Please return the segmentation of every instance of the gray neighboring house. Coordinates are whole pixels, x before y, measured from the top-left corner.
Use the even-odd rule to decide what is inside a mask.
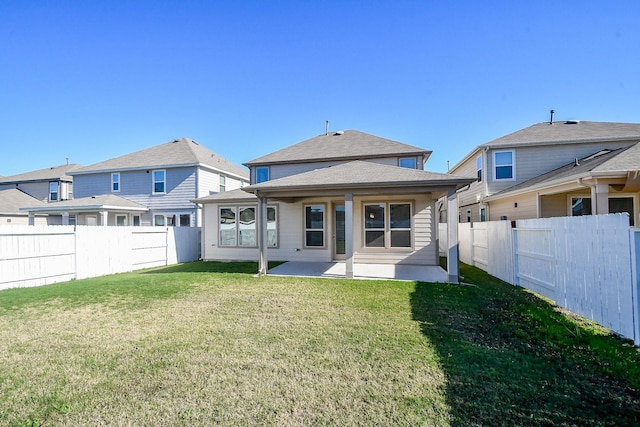
[[[248,183],[249,175],[245,169],[227,160],[189,138],[182,138],[74,170],[71,174],[73,178],[75,200],[46,209],[41,207],[28,210],[32,213],[45,213],[62,215],[63,223],[111,225],[201,226],[201,213],[192,199],[239,188]]]
[[[635,171],[640,170],[640,159],[630,156],[633,151],[620,154],[607,172],[595,170],[584,175],[574,174],[564,184],[552,185],[552,175],[561,173],[567,165],[584,162],[592,156],[630,147],[640,142],[640,124],[569,120],[551,121],[530,126],[477,147],[449,170],[451,174],[475,178],[475,182],[458,193],[458,213],[460,222],[471,222],[506,219],[511,220],[557,216],[577,215],[579,210],[572,208],[577,199],[582,199],[595,209],[582,211],[596,214],[620,211],[621,203],[637,223],[638,203],[637,192],[632,191]],[[441,222],[447,216],[445,203],[440,203]],[[543,188],[541,180],[550,184]],[[624,165],[615,166],[625,158]]]
[[[5,188],[0,191],[0,225],[27,225],[29,222],[28,213],[19,209],[25,206],[46,206],[46,203],[38,200],[17,188]],[[48,225],[48,216],[38,216],[34,218],[34,223],[40,225]]]
[[[353,277],[353,264],[405,264],[425,266],[439,266],[439,256],[436,202],[442,195],[455,204],[457,190],[471,183],[474,179],[424,171],[424,165],[431,151],[355,130],[326,133],[245,163],[251,171],[251,185],[235,191],[198,198],[194,201],[203,206],[202,257],[206,260],[259,260],[259,274],[267,274],[267,258],[282,261],[324,262],[344,260],[346,267],[346,277]],[[449,274],[451,282],[458,279],[457,264],[451,263]],[[457,260],[457,246],[449,251],[450,259]],[[457,241],[455,235],[450,241]]]

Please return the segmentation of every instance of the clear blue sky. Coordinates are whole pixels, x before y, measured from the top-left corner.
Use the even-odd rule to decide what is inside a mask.
[[[326,119],[332,130],[355,129],[433,150],[427,169],[443,173],[477,145],[549,118],[549,109],[556,109],[556,118],[640,123],[640,1],[352,1],[70,1],[4,0],[0,2],[0,126],[1,133],[0,174],[6,176],[69,162],[87,165],[186,136],[239,164],[324,132]]]

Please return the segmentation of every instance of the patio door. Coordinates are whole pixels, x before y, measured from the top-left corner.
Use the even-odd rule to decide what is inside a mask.
[[[333,244],[334,251],[333,258],[339,260],[344,260],[345,258],[346,237],[345,232],[345,205],[334,205]]]

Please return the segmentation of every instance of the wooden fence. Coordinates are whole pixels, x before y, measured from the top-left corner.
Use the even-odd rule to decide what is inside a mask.
[[[0,231],[0,289],[43,285],[75,279],[80,279],[196,260],[200,258],[200,228],[190,227],[108,227],[86,226],[1,226]]]
[[[639,285],[637,266],[640,259],[640,230],[630,229],[627,214],[606,215],[519,220],[514,227],[507,221],[459,224],[460,261],[480,268],[509,283],[527,288],[547,297],[560,306],[609,328],[618,333],[635,341],[636,345],[640,345],[640,330],[638,293]]]

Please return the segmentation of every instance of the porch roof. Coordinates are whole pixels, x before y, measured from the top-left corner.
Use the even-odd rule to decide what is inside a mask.
[[[119,196],[110,194],[101,195],[50,203],[40,206],[26,207],[19,209],[25,211],[43,213],[55,213],[81,211],[83,212],[90,211],[109,211],[132,212],[145,212],[149,210],[146,206],[140,204]]]
[[[236,189],[211,195],[191,200],[191,202],[201,204],[213,203],[228,202],[238,203],[247,202],[253,202],[257,201],[257,197],[253,194],[241,190],[243,189]]]
[[[457,189],[474,182],[476,178],[470,178],[406,168],[357,160],[338,165],[324,168],[248,186],[241,189],[254,194],[258,193],[312,191],[325,192],[329,190],[396,189],[405,189],[409,192],[421,192],[444,191],[448,189]]]

